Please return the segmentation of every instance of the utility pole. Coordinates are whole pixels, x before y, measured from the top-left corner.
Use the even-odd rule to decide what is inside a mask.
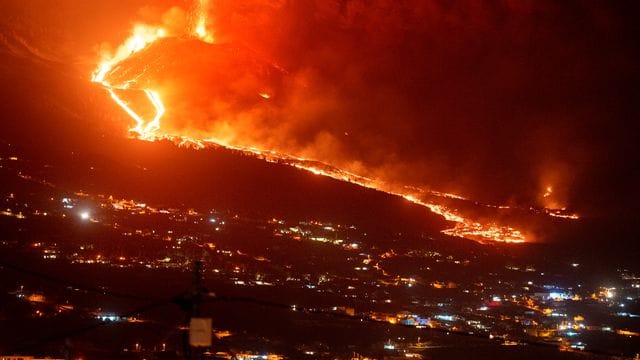
[[[193,276],[191,289],[183,295],[174,300],[182,309],[185,314],[185,325],[188,326],[189,332],[185,331],[183,337],[183,351],[185,360],[192,360],[194,355],[198,355],[197,347],[207,346],[211,345],[211,318],[200,318],[200,307],[203,297],[206,291],[202,284],[202,271],[203,263],[199,259],[193,262],[192,272]]]
[[[192,305],[192,317],[196,317],[200,316],[200,305],[204,291],[202,284],[202,270],[203,264],[201,260],[196,260],[193,265],[193,279],[192,292],[193,296]]]

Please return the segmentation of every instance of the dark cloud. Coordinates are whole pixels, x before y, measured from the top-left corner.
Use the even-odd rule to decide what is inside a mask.
[[[626,163],[637,137],[624,129],[637,112],[634,108],[637,44],[633,35],[633,13],[638,13],[634,3],[542,2],[300,1],[252,1],[246,2],[215,2],[212,11],[218,41],[248,48],[259,58],[284,70],[284,83],[274,97],[279,106],[264,113],[253,109],[248,113],[234,109],[232,118],[225,119],[225,129],[236,133],[235,141],[262,145],[322,160],[389,181],[430,186],[493,202],[515,201],[545,205],[540,196],[547,185],[554,186],[554,203],[588,212],[599,206],[615,205],[613,184],[636,178],[635,165]],[[190,127],[215,130],[216,117],[208,116],[203,123],[191,122]]]

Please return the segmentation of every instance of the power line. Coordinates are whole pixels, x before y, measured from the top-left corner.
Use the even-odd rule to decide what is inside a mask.
[[[399,323],[394,324],[383,321],[376,320],[366,316],[352,315],[323,309],[302,307],[298,305],[292,305],[251,297],[220,295],[216,295],[206,292],[198,293],[199,301],[211,303],[216,302],[240,302],[284,310],[294,311],[306,314],[327,316],[347,320],[372,323],[378,325],[391,325],[408,328],[416,329],[415,326]],[[149,296],[136,295],[89,286],[28,269],[0,260],[1,267],[42,279],[54,283],[64,285],[85,291],[108,296],[138,301],[149,300]],[[127,317],[142,313],[163,305],[173,304],[181,307],[185,307],[185,300],[192,301],[190,292],[184,292],[176,296],[163,299],[157,298],[151,303],[127,313],[122,317]],[[59,334],[38,343],[48,342],[77,336],[109,323],[102,322],[73,330],[63,334]],[[472,332],[453,330],[442,328],[434,328],[428,327],[420,330],[434,332],[449,335],[455,335],[478,338],[485,340],[490,340],[489,336]],[[560,346],[552,343],[518,339],[520,344],[559,349]],[[611,357],[621,355],[596,349],[584,349],[582,353]],[[227,350],[235,358],[232,351],[227,346]]]
[[[142,301],[147,301],[153,297],[147,296],[137,295],[116,291],[110,290],[60,278],[47,274],[19,266],[4,260],[0,260],[0,268],[4,268],[47,281],[51,283],[63,285],[68,288],[77,289],[86,292],[109,296],[119,298]]]
[[[341,319],[348,320],[372,323],[378,325],[388,325],[438,333],[449,335],[454,335],[477,338],[488,341],[492,339],[489,336],[471,332],[452,330],[444,328],[433,328],[429,327],[423,328],[417,328],[413,325],[398,323],[391,323],[384,321],[376,320],[366,316],[353,315],[322,309],[301,307],[297,305],[291,305],[248,297],[234,296],[226,296],[222,295],[207,300],[207,302],[242,302],[262,306],[276,308],[283,310],[288,310],[306,314],[327,316]],[[560,346],[552,343],[537,341],[518,339],[519,344],[550,348],[560,351]],[[584,349],[580,353],[610,357],[617,357],[622,355],[596,349]]]
[[[194,312],[190,315],[196,315],[199,313],[198,304],[213,295],[202,286],[200,269],[198,268],[192,289],[188,290],[170,298],[157,298],[152,302],[121,315],[119,316],[126,318],[146,312],[158,307],[171,304],[176,305],[184,310],[187,309]],[[150,297],[108,290],[83,284],[60,278],[22,267],[6,261],[0,260],[0,268],[6,269],[38,278],[48,282],[58,284],[87,292],[130,300],[149,300]],[[36,340],[32,341],[25,341],[23,344],[15,346],[13,352],[19,352],[35,346],[82,335],[98,328],[102,326],[111,325],[111,322],[100,321],[92,324]],[[223,341],[218,342],[232,357],[232,359],[236,359],[235,353]],[[185,356],[190,357],[190,350],[185,351]],[[186,338],[188,342],[188,335]]]
[[[58,332],[47,337],[31,341],[26,341],[19,345],[14,346],[14,350],[9,352],[19,353],[22,351],[29,350],[35,346],[76,337],[87,333],[100,327],[113,324],[112,322],[96,321],[95,323],[91,324],[64,332]],[[130,317],[147,312],[153,309],[174,303],[172,298],[171,300],[155,301],[130,311],[123,314],[122,317]]]

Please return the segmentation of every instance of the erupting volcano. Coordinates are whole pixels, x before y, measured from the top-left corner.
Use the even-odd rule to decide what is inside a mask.
[[[477,220],[456,209],[456,202],[467,202],[497,211],[510,210],[513,206],[499,206],[472,202],[458,195],[424,189],[384,178],[372,176],[368,172],[346,169],[326,158],[308,158],[295,149],[287,151],[287,143],[260,142],[252,138],[243,138],[234,121],[240,116],[244,120],[270,113],[276,123],[291,84],[299,81],[280,66],[241,44],[216,42],[212,25],[207,16],[209,8],[206,0],[201,0],[189,18],[189,28],[176,30],[163,25],[136,24],[130,35],[112,54],[105,55],[92,76],[92,81],[104,87],[111,97],[134,121],[129,133],[142,140],[151,141],[167,139],[181,145],[199,148],[222,146],[271,162],[286,164],[320,175],[374,189],[402,197],[411,202],[422,206],[454,223],[453,227],[442,232],[447,234],[482,241],[517,243],[534,240],[517,226],[487,219]],[[190,112],[184,111],[185,107],[206,107],[206,116],[216,125],[208,129],[194,129],[190,124]],[[522,207],[516,209],[576,220],[578,216],[563,209]],[[546,201],[554,191],[549,185],[543,197]],[[214,105],[206,104],[212,97]],[[197,70],[207,68],[206,74]]]
[[[640,190],[640,132],[630,130],[640,114],[638,25],[639,1],[415,0],[158,0],[98,1],[0,0],[0,185],[0,358],[148,359],[239,358],[300,359],[404,358],[489,359],[513,358],[574,359],[578,357],[637,357],[640,352]]]

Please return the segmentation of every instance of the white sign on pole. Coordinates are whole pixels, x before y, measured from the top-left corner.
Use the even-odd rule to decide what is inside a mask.
[[[212,318],[191,318],[190,322],[189,339],[190,345],[196,347],[207,347],[211,346],[212,342]]]

